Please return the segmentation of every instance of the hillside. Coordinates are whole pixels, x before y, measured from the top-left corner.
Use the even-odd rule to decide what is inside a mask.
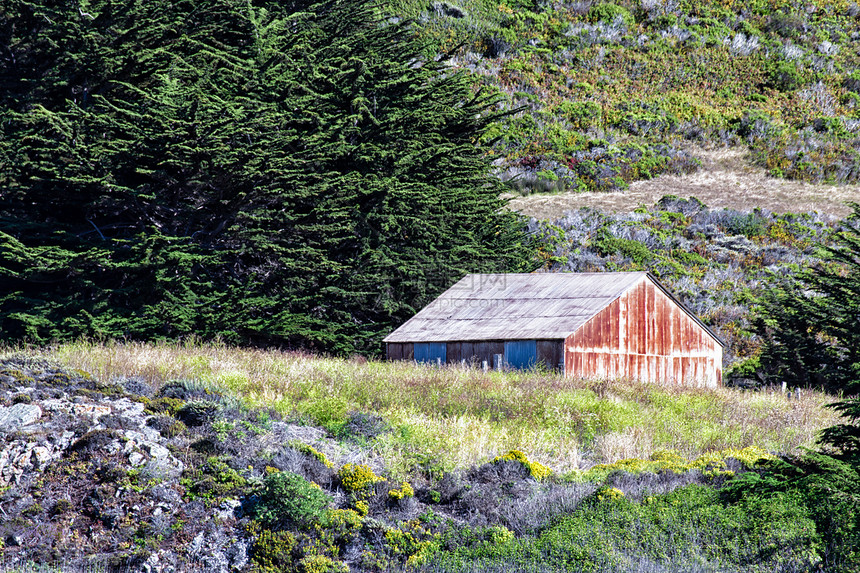
[[[36,565],[57,564],[61,571],[222,571],[287,572],[408,571],[738,571],[795,570],[820,566],[827,571],[852,571],[855,515],[851,513],[860,479],[852,467],[822,456],[788,457],[781,463],[765,449],[785,451],[809,444],[816,430],[835,421],[824,396],[809,391],[796,400],[769,393],[674,389],[562,380],[543,374],[492,374],[194,345],[73,345],[40,354],[7,353],[0,360],[3,423],[18,428],[4,434],[0,530],[4,570],[32,571]],[[523,403],[546,407],[545,417],[521,407]],[[772,489],[759,492],[755,484],[764,478]],[[837,477],[829,492],[817,489]],[[467,393],[463,382],[481,390]],[[648,459],[617,459],[632,454]],[[661,449],[675,443],[682,451]]]
[[[770,176],[815,182],[852,183],[859,178],[858,153],[860,58],[854,46],[860,36],[860,8],[849,2],[816,1],[800,4],[779,0],[745,2],[664,0],[554,3],[507,0],[500,2],[399,2],[393,12],[415,18],[421,34],[438,50],[455,48],[452,66],[473,71],[481,83],[503,92],[507,108],[520,110],[489,131],[500,175],[518,192],[619,190],[638,180],[697,172],[701,164],[691,144],[711,149],[727,146],[749,152],[752,161]]]

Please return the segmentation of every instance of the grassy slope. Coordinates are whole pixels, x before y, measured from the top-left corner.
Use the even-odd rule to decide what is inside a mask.
[[[630,213],[642,206],[651,206],[667,195],[687,198],[695,197],[712,209],[730,209],[745,211],[761,208],[776,213],[809,213],[814,211],[826,216],[843,218],[852,213],[848,201],[860,202],[860,185],[855,184],[838,186],[775,178],[769,175],[765,169],[751,163],[750,153],[739,147],[707,149],[696,146],[688,146],[690,153],[702,163],[699,169],[691,174],[662,174],[652,179],[632,182],[624,193],[609,193],[597,191],[580,193],[545,193],[525,195],[509,194],[508,207],[528,217],[553,221],[563,217],[565,212],[587,207],[610,213]]]
[[[860,34],[860,10],[853,3],[818,0],[801,5],[783,0],[729,1],[620,0],[615,4],[588,1],[554,4],[524,0],[465,0],[431,3],[404,0],[393,5],[392,12],[416,19],[419,31],[443,51],[463,43],[451,63],[474,72],[479,82],[501,91],[508,109],[522,106],[524,110],[499,124],[490,137],[500,137],[494,149],[504,176],[522,193],[563,189],[581,191],[617,189],[665,173],[681,174],[696,170],[698,161],[687,152],[690,142],[704,146],[735,145],[752,150],[752,159],[771,175],[811,181],[852,182],[860,177],[858,166],[860,56],[854,46]]]
[[[155,383],[177,378],[197,380],[227,390],[252,405],[272,407],[287,416],[322,425],[337,435],[355,413],[381,416],[391,429],[366,442],[365,457],[383,465],[391,477],[438,476],[441,472],[485,462],[513,448],[561,473],[631,457],[647,458],[658,450],[675,450],[689,460],[710,451],[757,446],[770,451],[789,452],[813,444],[817,431],[836,422],[836,415],[822,407],[830,398],[815,392],[807,392],[797,401],[771,392],[743,393],[732,389],[664,388],[625,382],[607,382],[567,379],[548,373],[490,373],[456,368],[436,369],[411,364],[339,359],[215,346],[67,344],[50,351],[51,356],[72,367],[82,368],[105,380],[118,376],[142,376]]]

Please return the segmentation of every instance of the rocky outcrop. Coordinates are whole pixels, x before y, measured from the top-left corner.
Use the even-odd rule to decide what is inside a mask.
[[[181,435],[185,427],[164,411],[184,404],[182,399],[163,400],[142,380],[120,380],[104,384],[81,372],[73,372],[37,359],[19,356],[0,360],[0,495],[0,538],[5,564],[62,562],[65,570],[85,569],[94,563],[108,570],[183,571],[191,561],[200,570],[222,572],[248,569],[248,539],[236,525],[242,514],[240,499],[192,492],[202,472],[188,470],[188,463],[198,464],[203,456],[194,449],[196,442],[206,443],[208,432]],[[190,398],[197,391],[186,388],[181,393]]]

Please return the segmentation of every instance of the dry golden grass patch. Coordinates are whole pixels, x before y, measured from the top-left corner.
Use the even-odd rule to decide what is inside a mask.
[[[712,209],[728,208],[743,211],[749,211],[758,207],[777,213],[802,213],[816,211],[841,219],[852,212],[845,203],[849,201],[860,202],[860,185],[840,185],[814,184],[770,177],[764,169],[752,164],[747,150],[735,148],[704,149],[689,145],[687,150],[703,164],[698,171],[687,175],[662,175],[653,179],[633,182],[626,191],[613,193],[601,192],[545,194],[512,197],[508,205],[512,209],[530,217],[553,220],[562,217],[565,211],[589,207],[608,212],[631,212],[639,206],[652,206],[664,195],[673,195],[684,198],[696,197]]]
[[[392,429],[366,444],[384,459],[391,475],[405,475],[417,471],[442,471],[484,462],[510,450],[521,450],[534,460],[561,473],[629,457],[647,457],[657,450],[674,450],[691,460],[709,451],[756,446],[778,453],[813,446],[818,431],[837,422],[837,416],[825,406],[829,397],[809,390],[798,400],[789,400],[780,393],[647,385],[628,381],[590,381],[544,372],[485,372],[457,367],[437,368],[408,363],[340,359],[303,354],[196,344],[68,344],[47,352],[49,356],[106,380],[124,376],[141,376],[156,384],[178,378],[198,380],[236,396],[249,405],[273,407],[287,417],[323,425],[336,433],[353,412],[380,415]]]

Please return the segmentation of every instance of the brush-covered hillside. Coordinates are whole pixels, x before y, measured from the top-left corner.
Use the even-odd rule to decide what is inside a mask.
[[[522,193],[557,190],[584,191],[625,189],[630,182],[667,174],[696,172],[700,163],[688,144],[750,148],[752,160],[771,175],[816,182],[851,183],[860,177],[858,143],[860,88],[860,6],[851,2],[728,1],[642,0],[551,2],[522,0],[398,2],[391,9],[395,14],[416,19],[419,33],[441,52],[450,51],[452,66],[472,70],[479,83],[504,94],[504,108],[518,111],[495,125],[484,137],[492,143],[500,176]]]
[[[507,373],[327,358],[208,345],[109,345],[71,344],[40,352],[7,350],[0,358],[0,451],[2,566],[4,571],[41,571],[374,572],[627,571],[631,572],[856,571],[860,478],[855,464],[811,450],[819,430],[838,422],[827,395],[808,390],[799,396],[728,389],[675,388],[567,379],[548,373]]]

